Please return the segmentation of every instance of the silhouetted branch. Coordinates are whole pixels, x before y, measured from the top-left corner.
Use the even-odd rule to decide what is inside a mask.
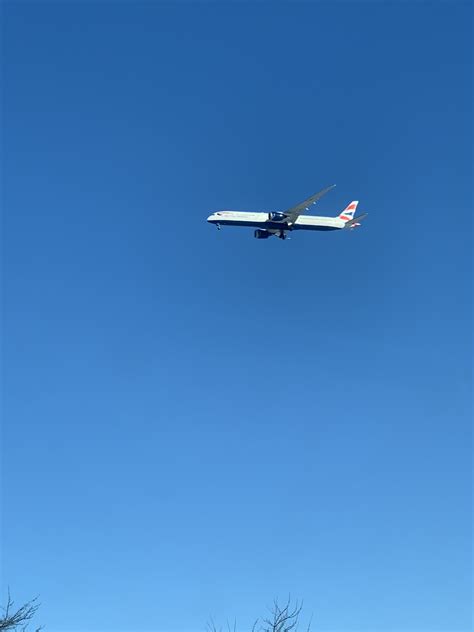
[[[260,628],[260,632],[291,632],[292,630],[296,631],[298,628],[300,614],[302,610],[303,604],[296,603],[292,608],[291,603],[291,597],[289,597],[286,603],[282,608],[276,600],[274,603],[269,618],[263,620],[263,624]]]
[[[4,612],[0,617],[0,632],[5,632],[9,631],[13,632],[19,630],[26,631],[29,624],[39,608],[39,605],[36,598],[29,602],[28,602],[16,610],[14,608],[14,603],[9,593],[8,596],[6,607],[0,609]],[[42,628],[37,628],[35,632],[39,632]]]
[[[303,604],[296,601],[293,606],[290,596],[284,606],[280,606],[277,600],[275,600],[271,609],[269,617],[261,620],[257,619],[252,627],[251,632],[297,632],[300,621],[300,615],[302,610]],[[212,618],[207,625],[207,632],[223,632],[222,627],[218,627]],[[237,632],[236,623],[235,621],[232,627],[227,623],[227,632]],[[310,632],[311,628],[311,622],[310,620],[305,632]]]

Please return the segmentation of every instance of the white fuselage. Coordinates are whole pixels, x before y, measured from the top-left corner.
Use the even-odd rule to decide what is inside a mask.
[[[269,213],[261,212],[227,211],[223,210],[211,214],[207,219],[208,222],[216,225],[223,226],[227,225],[253,227],[271,231],[287,230],[309,230],[324,231],[344,229],[346,222],[338,218],[333,218],[320,216],[304,215],[300,215],[293,225],[283,221],[274,221],[269,218]]]

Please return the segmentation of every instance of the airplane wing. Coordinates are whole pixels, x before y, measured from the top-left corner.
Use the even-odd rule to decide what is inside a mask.
[[[328,192],[333,189],[337,185],[331,185],[310,197],[299,204],[285,211],[285,215],[287,216],[286,220],[289,223],[294,224],[300,214],[309,209],[310,206],[315,203]]]

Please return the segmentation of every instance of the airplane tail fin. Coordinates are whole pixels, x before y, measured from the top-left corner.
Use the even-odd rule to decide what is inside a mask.
[[[359,202],[357,201],[353,201],[339,214],[338,219],[342,220],[345,224],[344,228],[352,230],[360,226],[361,221],[367,217],[367,213],[364,213],[358,216],[354,216]]]
[[[356,210],[359,203],[358,201],[353,201],[339,214],[338,218],[346,222],[351,221],[354,219],[354,215]]]

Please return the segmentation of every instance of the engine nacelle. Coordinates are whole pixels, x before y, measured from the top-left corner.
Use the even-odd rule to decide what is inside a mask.
[[[283,222],[286,218],[287,216],[285,213],[281,212],[270,212],[269,214],[268,212],[268,217],[269,221],[279,222]]]
[[[268,238],[273,234],[265,230],[258,229],[254,231],[254,237],[257,239],[266,239]]]

